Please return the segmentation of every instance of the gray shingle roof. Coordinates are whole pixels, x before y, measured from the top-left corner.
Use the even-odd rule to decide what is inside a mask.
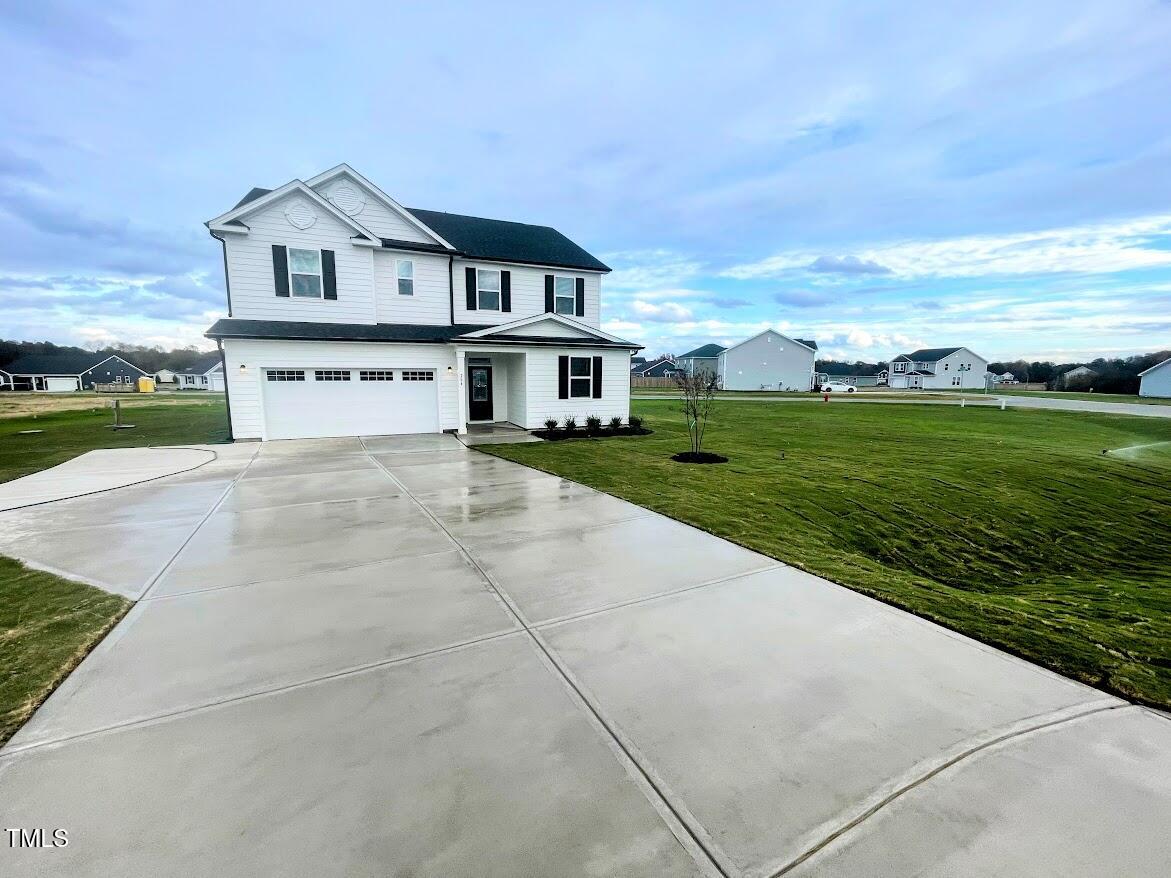
[[[689,358],[706,358],[710,359],[718,357],[725,349],[724,347],[714,343],[710,343],[701,346],[680,356],[684,359]]]
[[[408,208],[409,212],[464,254],[472,258],[481,258],[523,263],[544,264],[608,272],[610,268],[553,228],[549,227],[412,208]]]
[[[814,350],[818,350],[818,345],[816,341],[812,340],[796,338],[794,340]]]
[[[70,352],[61,354],[29,355],[19,358],[1,369],[12,375],[80,375],[112,356],[108,353]]]
[[[468,333],[491,328],[486,325],[427,325],[392,323],[368,324],[321,323],[313,322],[221,318],[204,334],[211,338],[270,338],[300,340],[324,340],[435,343],[447,343]],[[640,347],[626,341],[610,342],[600,338],[512,336],[502,334],[479,339],[460,339],[460,344],[495,343],[505,340],[523,343],[572,346],[636,348]]]
[[[222,363],[221,355],[216,351],[200,358],[187,368],[179,371],[175,374],[203,375],[216,366]]]
[[[946,348],[921,349],[906,355],[902,355],[895,359],[905,359],[920,362],[936,362],[961,349],[960,347],[949,347]]]

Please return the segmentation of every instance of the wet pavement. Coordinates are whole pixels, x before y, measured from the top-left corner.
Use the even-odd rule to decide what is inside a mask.
[[[449,435],[244,444],[197,470],[106,493],[0,514],[0,551],[136,597],[139,602],[0,753],[0,821],[6,827],[66,827],[70,845],[54,849],[0,848],[0,873],[45,875],[272,874],[351,875],[1157,875],[1171,858],[1171,721],[735,545],[589,488],[469,450]]]

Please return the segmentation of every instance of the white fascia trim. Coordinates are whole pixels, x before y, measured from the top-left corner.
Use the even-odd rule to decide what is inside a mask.
[[[524,327],[534,323],[546,320],[552,320],[567,327],[579,330],[601,339],[616,343],[627,344],[626,340],[613,336],[593,327],[550,312],[546,312],[515,321],[464,334],[456,338],[482,338]]]
[[[240,231],[240,227],[225,226],[228,221],[240,219],[268,206],[294,192],[299,192],[324,209],[335,218],[356,231],[362,236],[374,242],[380,242],[380,238],[330,203],[302,181],[293,180],[278,189],[204,223],[211,229],[218,231]]]
[[[518,268],[539,269],[563,276],[571,276],[577,274],[594,274],[600,276],[610,273],[610,269],[571,268],[563,265],[555,265],[543,263],[518,262],[505,259],[497,259],[488,257],[470,256],[456,256],[456,262],[471,266],[478,264],[486,264],[494,267],[500,265],[513,266]]]
[[[1171,358],[1168,358],[1139,373],[1139,377],[1144,376],[1171,363]]]
[[[439,243],[451,250],[457,249],[407,210],[378,187],[346,163],[342,163],[306,181],[307,185],[311,187],[317,186],[343,174],[347,174],[360,184],[376,195],[384,204],[420,231],[430,236]]]

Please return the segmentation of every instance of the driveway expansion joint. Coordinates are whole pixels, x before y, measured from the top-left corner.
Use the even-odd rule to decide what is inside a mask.
[[[777,869],[764,873],[767,878],[779,878],[805,863],[897,800],[955,766],[982,752],[1014,740],[1039,732],[1074,722],[1102,713],[1136,707],[1130,703],[1111,698],[1107,704],[1101,700],[1045,713],[1035,718],[1033,722],[967,748],[912,778],[853,818]]]
[[[433,523],[443,531],[488,585],[577,701],[585,708],[595,724],[609,736],[611,748],[622,754],[626,769],[636,771],[641,779],[640,787],[657,811],[699,866],[707,871],[714,870],[723,878],[732,878],[741,874],[714,845],[712,841],[692,815],[665,792],[663,783],[636,753],[632,746],[607,718],[563,664],[508,594],[476,559],[466,545],[402,482],[368,450],[364,440],[360,438],[361,446],[375,463]],[[680,830],[685,833],[686,838],[680,837]],[[703,859],[696,855],[701,852]]]

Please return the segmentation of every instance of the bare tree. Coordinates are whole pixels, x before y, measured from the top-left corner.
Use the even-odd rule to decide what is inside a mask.
[[[682,411],[687,421],[691,444],[692,453],[698,455],[701,451],[707,420],[717,387],[718,380],[709,370],[697,370],[696,374],[688,374],[682,371],[675,374],[674,379],[683,397],[683,406]]]

